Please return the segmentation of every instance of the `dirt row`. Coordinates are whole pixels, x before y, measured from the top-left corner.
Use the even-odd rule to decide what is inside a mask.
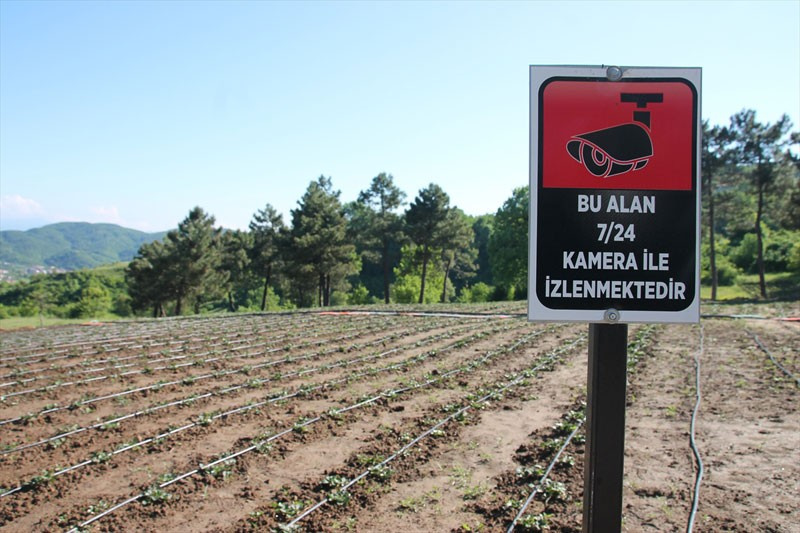
[[[288,339],[284,349],[243,359],[224,358],[212,363],[212,377],[198,364],[20,395],[2,404],[4,420],[21,419],[1,425],[0,495],[0,531],[65,531],[110,511],[84,529],[95,531],[260,531],[283,528],[311,508],[294,529],[308,531],[505,531],[533,488],[538,493],[517,524],[517,531],[580,531],[582,515],[583,439],[580,431],[556,463],[545,485],[538,481],[569,429],[580,420],[586,388],[586,326],[530,324],[518,318],[441,316],[380,316],[335,314],[320,316],[297,315],[231,328],[230,332],[259,331],[261,336]],[[696,326],[631,326],[623,524],[625,531],[684,531],[689,517],[697,467],[689,445],[690,418],[696,402],[695,355],[700,360],[700,404],[695,435],[705,469],[695,523],[695,531],[797,531],[800,470],[798,386],[765,355],[755,336],[788,371],[798,372],[798,324],[768,320],[712,318]],[[148,340],[165,343],[173,333],[149,329]],[[53,380],[73,366],[46,370]],[[49,401],[64,408],[42,415]],[[138,389],[143,390],[98,401],[91,400]],[[189,328],[180,328],[180,336],[192,338]],[[37,442],[65,434],[52,442]]]

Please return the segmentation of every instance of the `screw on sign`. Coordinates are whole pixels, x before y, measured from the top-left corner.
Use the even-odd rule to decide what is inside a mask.
[[[609,322],[612,315],[616,322],[696,322],[699,316],[699,69],[666,69],[638,68],[620,69],[615,77],[600,67],[531,67],[531,252],[529,274],[529,319],[534,320]]]

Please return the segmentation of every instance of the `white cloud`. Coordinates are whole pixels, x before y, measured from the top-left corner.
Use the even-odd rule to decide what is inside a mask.
[[[95,206],[88,208],[91,214],[89,222],[96,222],[109,223],[121,225],[125,225],[124,221],[120,215],[117,206]]]
[[[19,219],[39,217],[43,216],[45,213],[41,205],[33,199],[25,198],[20,195],[17,194],[13,195],[4,195],[0,196],[0,208],[4,218],[13,219]]]

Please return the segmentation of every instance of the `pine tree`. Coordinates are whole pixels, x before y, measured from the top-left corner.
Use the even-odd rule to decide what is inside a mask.
[[[227,273],[220,271],[221,251],[220,229],[214,228],[215,218],[205,213],[201,207],[195,207],[179,225],[177,230],[170,231],[166,237],[168,248],[168,267],[164,273],[168,278],[168,285],[173,288],[175,301],[175,315],[183,314],[185,304],[191,304],[194,312],[199,313],[201,304],[221,296],[221,290],[227,280]]]
[[[381,173],[373,178],[369,188],[361,192],[353,209],[351,221],[355,240],[361,244],[361,255],[367,261],[380,264],[383,277],[383,292],[384,302],[388,304],[390,300],[390,284],[393,268],[399,260],[399,250],[403,237],[403,219],[395,212],[402,204],[406,195],[395,185],[391,174]],[[391,254],[395,249],[397,254]]]
[[[254,214],[249,226],[253,238],[250,254],[253,269],[263,280],[263,289],[261,303],[261,311],[266,310],[268,302],[268,293],[272,278],[273,269],[280,261],[280,240],[282,235],[286,230],[282,217],[271,205],[267,204],[264,209],[258,211]]]
[[[447,284],[451,272],[455,272],[458,278],[463,279],[474,276],[475,262],[477,251],[472,246],[474,235],[472,228],[465,214],[459,208],[451,208],[440,228],[436,244],[441,251],[441,255],[443,274],[443,288],[440,299],[440,303],[446,303],[447,297]]]
[[[787,164],[792,160],[786,149],[790,142],[788,135],[791,125],[788,115],[784,115],[774,124],[757,122],[754,110],[744,110],[731,117],[731,130],[734,141],[733,148],[738,163],[757,192],[757,207],[754,227],[757,241],[757,265],[761,298],[767,298],[764,259],[764,241],[762,224],[765,195],[772,184],[782,164]]]
[[[131,300],[131,307],[136,310],[152,309],[152,314],[154,318],[166,315],[164,303],[172,299],[172,292],[167,283],[167,277],[162,274],[168,269],[168,248],[162,240],[144,244],[140,247],[136,255],[126,268],[125,275]]]
[[[449,203],[449,197],[438,185],[431,183],[427,188],[420,190],[418,195],[410,205],[405,214],[407,232],[412,241],[419,247],[419,255],[422,266],[421,279],[421,285],[418,302],[423,304],[428,264],[432,256],[433,249],[439,242],[439,234],[446,219],[450,208]]]
[[[292,223],[286,242],[286,252],[291,263],[291,270],[302,287],[310,279],[315,279],[317,286],[317,305],[322,306],[329,306],[333,287],[342,282],[347,275],[356,271],[357,259],[354,246],[347,237],[347,225],[339,198],[341,192],[332,190],[331,178],[321,176],[315,181],[311,182],[305,193],[299,202],[298,208],[291,211]]]

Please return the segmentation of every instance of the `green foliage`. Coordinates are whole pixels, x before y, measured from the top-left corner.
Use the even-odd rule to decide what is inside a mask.
[[[221,236],[221,257],[218,267],[221,273],[227,274],[227,281],[224,286],[228,310],[234,312],[242,305],[248,306],[248,289],[252,284],[253,278],[251,274],[250,257],[248,253],[253,246],[253,237],[251,233],[236,230],[223,232]]]
[[[95,269],[47,275],[41,274],[13,283],[0,283],[0,307],[5,317],[20,316],[24,317],[43,316],[54,316],[64,318],[102,318],[112,316],[126,316],[130,314],[123,268],[120,264]]]
[[[488,285],[482,282],[479,282],[472,286],[465,286],[461,291],[457,300],[458,302],[467,303],[480,303],[489,301],[494,293],[495,288]]]
[[[387,304],[390,300],[390,288],[393,270],[399,259],[400,244],[404,237],[403,221],[396,211],[402,204],[406,195],[395,185],[392,174],[381,173],[372,179],[370,187],[360,193],[357,201],[348,207],[348,232],[356,244],[356,248],[365,266],[369,264],[376,266],[381,279],[380,294]]]
[[[421,189],[418,195],[410,205],[405,213],[406,231],[412,241],[417,247],[415,258],[421,265],[420,275],[420,287],[417,300],[419,304],[427,301],[428,266],[434,256],[434,248],[441,243],[441,238],[450,210],[449,197],[438,185],[431,183],[425,189]]]
[[[795,272],[800,272],[800,242],[796,242],[793,246],[789,253],[788,266],[789,270]]]
[[[514,190],[512,195],[495,214],[494,229],[489,240],[490,263],[495,284],[514,288],[517,292],[526,293],[527,289],[528,265],[528,235],[529,187],[525,186]]]
[[[420,249],[412,245],[407,245],[402,248],[400,264],[395,269],[396,282],[392,287],[392,300],[398,303],[418,303],[420,292],[422,288],[422,264],[414,258],[419,257]],[[440,301],[442,292],[445,288],[443,276],[431,276],[425,285],[425,290],[422,303],[435,303]],[[451,284],[447,289],[447,295],[448,301],[454,294],[454,289]],[[433,256],[431,262],[431,269],[438,268],[437,256]]]
[[[785,230],[771,231],[766,237],[766,241],[764,255],[765,268],[771,272],[791,271],[792,257],[793,250],[800,242],[800,230],[791,231]]]
[[[474,233],[469,220],[459,208],[451,208],[441,226],[435,245],[440,249],[443,289],[440,299],[442,303],[448,302],[450,298],[447,292],[449,276],[453,275],[460,282],[458,286],[463,286],[468,279],[474,277],[475,266],[474,262],[477,256],[477,252],[472,246],[474,239]]]
[[[737,276],[739,275],[739,268],[732,261],[729,256],[730,250],[729,240],[721,235],[716,238],[716,263],[718,282],[719,286],[730,286],[734,284]],[[707,285],[711,283],[710,261],[709,240],[704,240],[701,245],[701,282]]]
[[[360,285],[355,286],[351,292],[347,297],[347,303],[353,305],[363,305],[373,303],[373,300],[369,293],[368,289],[363,285],[359,284]]]
[[[229,273],[221,269],[222,253],[221,229],[214,227],[215,218],[205,213],[200,207],[195,207],[179,225],[177,230],[170,231],[163,241],[158,241],[142,246],[126,271],[133,308],[139,310],[153,309],[153,316],[165,315],[165,303],[174,302],[173,313],[179,316],[189,309],[198,314],[204,305],[221,297],[229,278]]]
[[[283,251],[301,305],[309,305],[313,303],[320,306],[327,306],[331,304],[331,294],[335,288],[346,288],[346,277],[360,269],[354,246],[347,237],[347,225],[339,198],[340,192],[333,190],[330,178],[321,176],[315,181],[311,182],[299,203],[299,207],[292,211],[292,225],[288,232]],[[311,295],[316,287],[316,299]]]
[[[768,272],[779,272],[791,270],[793,250],[796,244],[800,242],[800,231],[779,230],[775,231],[764,228],[764,265]],[[730,251],[730,260],[745,273],[757,273],[757,234],[749,233],[744,236],[739,244]]]
[[[280,245],[286,229],[281,216],[271,204],[266,204],[265,208],[256,212],[249,226],[251,237],[250,245],[248,251],[252,273],[258,278],[263,279],[263,285],[260,309],[263,311],[271,308],[271,302],[269,298],[271,288],[273,270],[281,264]]]
[[[521,518],[517,524],[517,528],[522,531],[531,532],[538,532],[550,530],[549,523],[550,514],[544,513],[539,513],[537,514],[527,514]]]
[[[147,506],[163,504],[171,499],[171,494],[161,488],[157,485],[151,485],[144,492],[141,499],[142,505]]]
[[[476,275],[471,282],[478,283],[484,283],[490,286],[493,282],[490,260],[489,243],[490,238],[493,231],[495,215],[491,214],[473,217],[472,227],[474,235],[474,239],[472,245],[476,252]]]

